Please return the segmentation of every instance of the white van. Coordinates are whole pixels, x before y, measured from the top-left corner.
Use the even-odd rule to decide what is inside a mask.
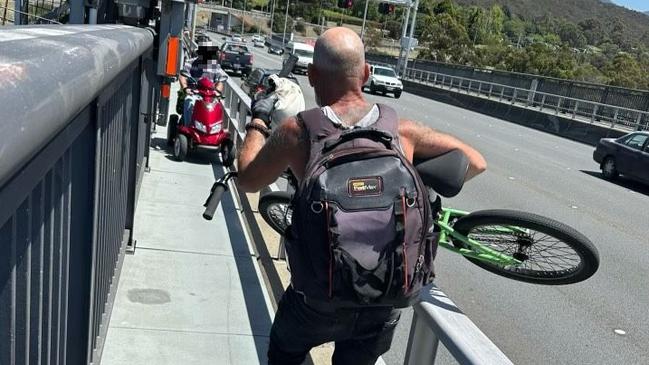
[[[302,73],[306,74],[308,65],[313,62],[313,56],[314,50],[313,46],[304,43],[294,42],[290,42],[287,46],[284,55],[284,63],[288,58],[292,54],[297,55],[298,59],[292,71],[294,73],[302,72]]]

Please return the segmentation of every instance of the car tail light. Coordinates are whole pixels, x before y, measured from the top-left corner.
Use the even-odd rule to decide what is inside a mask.
[[[223,53],[221,53],[219,58],[221,62],[222,61],[225,59],[225,54]]]
[[[260,85],[256,87],[256,91],[255,91],[256,93],[264,91],[264,87]]]
[[[251,54],[250,56],[249,63],[252,64],[253,62],[253,55]]]

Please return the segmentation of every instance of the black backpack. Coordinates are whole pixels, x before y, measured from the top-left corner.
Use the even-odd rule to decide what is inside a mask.
[[[307,303],[344,307],[369,306],[386,306],[403,307],[411,305],[415,301],[422,286],[433,280],[433,261],[438,241],[428,233],[432,221],[427,189],[423,184],[413,166],[402,154],[398,140],[398,119],[395,111],[387,106],[379,104],[379,119],[371,126],[344,130],[334,125],[318,107],[298,114],[310,138],[310,155],[303,180],[294,195],[292,223],[286,245],[293,288],[305,296]]]

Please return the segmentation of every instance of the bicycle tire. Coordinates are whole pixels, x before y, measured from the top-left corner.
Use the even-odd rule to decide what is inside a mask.
[[[470,257],[464,257],[476,265],[488,271],[501,276],[520,281],[537,284],[550,285],[560,285],[576,283],[583,281],[594,275],[599,266],[599,255],[595,246],[582,234],[565,224],[549,218],[530,213],[510,210],[485,210],[471,213],[459,219],[454,223],[453,228],[459,233],[475,240],[494,250],[505,253],[520,259],[527,257],[522,264],[515,266],[504,266]],[[493,240],[494,233],[484,232],[478,232],[477,227],[500,227],[505,226],[522,228],[542,233],[543,237],[520,232],[516,234],[497,232],[501,236],[507,235],[509,239],[516,238],[516,243],[500,238]],[[569,252],[577,259],[573,266],[560,269],[552,269],[553,259],[572,265],[571,261],[566,261],[567,256],[547,256],[549,249],[555,250],[563,255]],[[553,245],[543,249],[543,243],[545,236],[557,240]],[[468,248],[464,243],[458,240],[452,240],[456,248]],[[492,234],[491,243],[486,242],[479,234]],[[542,264],[536,263],[538,269],[534,269],[533,265],[538,259],[545,260]],[[527,253],[519,254],[522,246],[527,246]],[[563,246],[557,246],[561,242]]]
[[[292,198],[292,194],[284,191],[278,191],[265,194],[260,197],[258,206],[258,210],[265,222],[274,230],[281,235],[284,236],[291,222],[291,216],[287,214]]]

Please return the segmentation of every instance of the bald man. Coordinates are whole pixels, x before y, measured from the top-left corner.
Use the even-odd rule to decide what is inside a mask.
[[[375,364],[379,356],[389,350],[394,330],[400,315],[399,311],[391,307],[355,308],[329,308],[318,305],[304,296],[292,285],[288,287],[279,304],[271,332],[268,356],[270,364],[279,365],[302,364],[311,348],[327,342],[336,342],[332,363],[338,365],[351,364],[356,365]],[[313,61],[308,68],[309,81],[315,92],[316,101],[320,110],[320,120],[341,129],[370,126],[379,119],[381,111],[376,105],[368,103],[361,89],[369,77],[369,67],[365,62],[363,45],[357,34],[346,28],[333,28],[323,33],[316,42]],[[273,99],[262,99],[253,106],[253,120],[246,126],[247,132],[238,161],[238,187],[244,191],[255,192],[272,183],[289,167],[299,182],[303,179],[309,158],[311,141],[303,119],[297,116],[287,118],[271,133],[268,127],[274,103]],[[414,157],[423,159],[435,157],[454,149],[462,150],[467,156],[470,164],[466,177],[466,181],[485,170],[486,162],[479,152],[457,139],[410,120],[400,119],[398,123],[399,143],[405,158],[412,163]],[[292,284],[300,273],[292,272]]]

